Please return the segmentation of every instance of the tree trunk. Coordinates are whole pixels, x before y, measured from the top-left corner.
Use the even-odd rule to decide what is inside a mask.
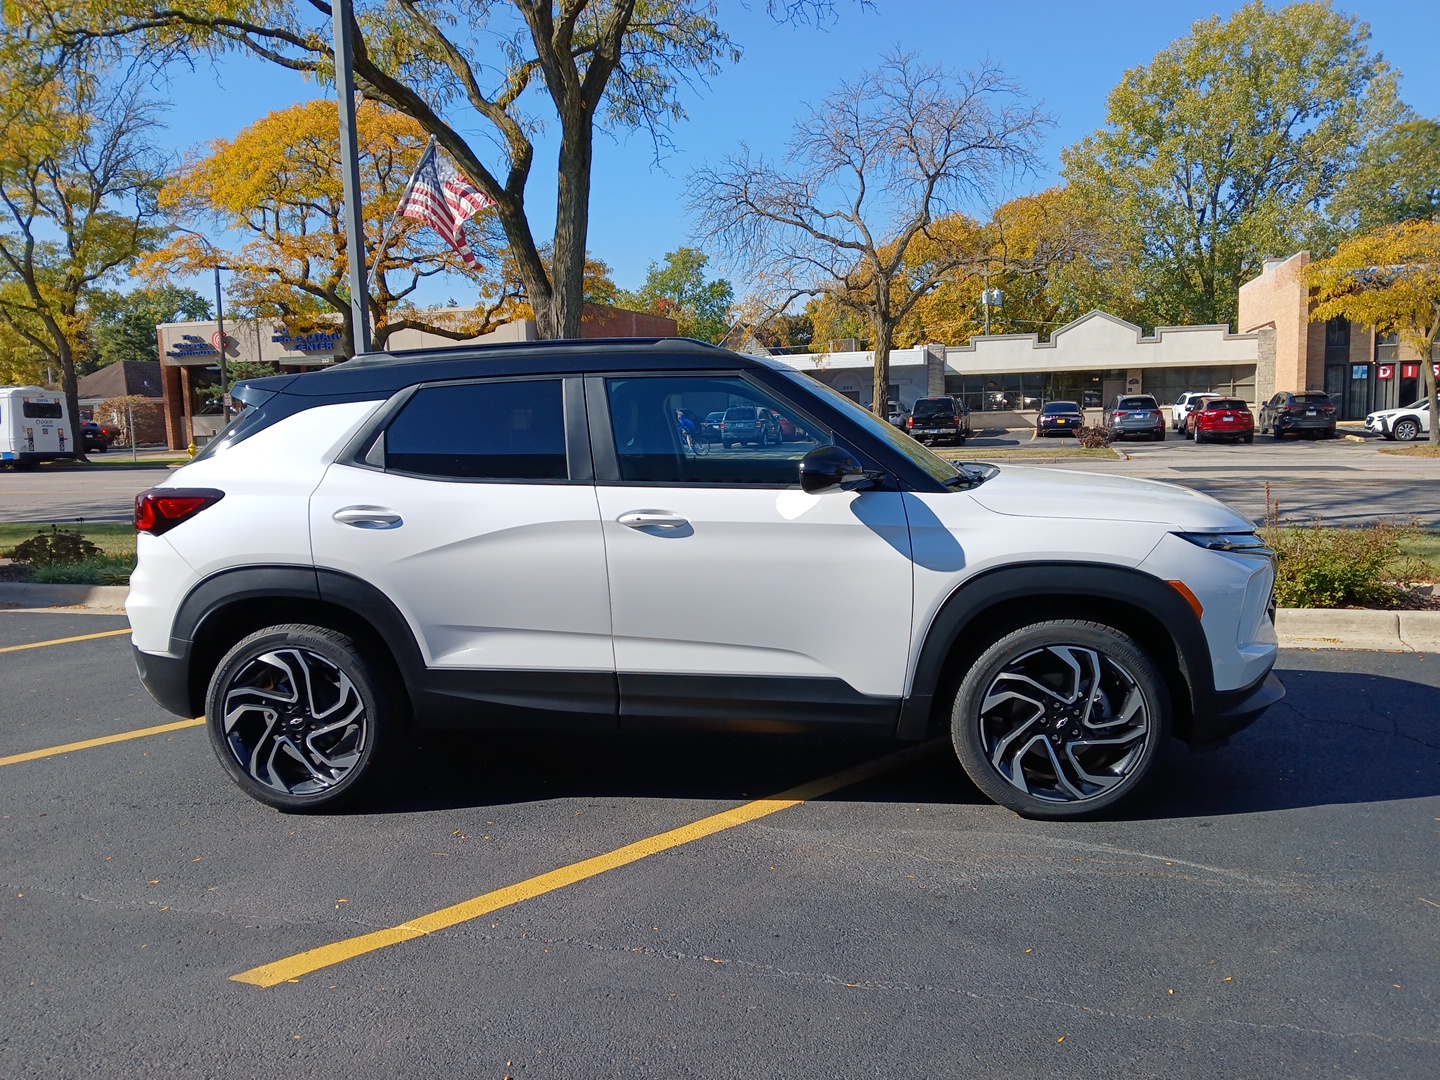
[[[584,289],[584,266],[588,229],[588,207],[593,149],[593,129],[590,116],[578,110],[576,114],[565,119],[559,162],[556,221],[551,272],[553,287],[551,318],[552,327],[541,324],[542,337],[581,338]]]
[[[79,410],[77,380],[73,353],[68,340],[60,333],[57,337],[57,359],[61,370],[63,390],[66,400],[75,460],[82,462],[88,462]]]
[[[872,411],[883,421],[888,421],[890,355],[896,326],[890,307],[889,275],[877,268],[871,320],[874,337],[874,381],[872,395]]]

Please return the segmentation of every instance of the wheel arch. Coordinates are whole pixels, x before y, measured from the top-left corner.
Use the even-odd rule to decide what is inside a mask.
[[[407,621],[389,598],[373,586],[347,574],[310,567],[269,566],[240,568],[219,572],[195,585],[178,608],[171,635],[170,654],[186,656],[186,691],[193,716],[203,711],[208,678],[222,657],[240,639],[264,626],[285,623],[305,623],[325,627],[350,636],[393,676],[413,707],[413,689],[424,666],[423,656]]]
[[[996,568],[959,585],[940,607],[922,639],[909,693],[903,708],[897,734],[904,738],[923,738],[932,731],[969,664],[1000,636],[1029,623],[1056,618],[1081,618],[1104,622],[1136,638],[1154,658],[1170,687],[1175,735],[1188,741],[1195,713],[1204,707],[1213,685],[1213,670],[1206,638],[1194,611],[1175,589],[1156,577],[1134,569],[1077,562],[1043,562]]]

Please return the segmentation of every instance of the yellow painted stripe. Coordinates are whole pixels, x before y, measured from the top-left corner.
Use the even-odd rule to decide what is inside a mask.
[[[0,758],[0,766],[7,766],[68,753],[201,726],[206,722],[204,716],[170,723],[62,745]]]
[[[91,640],[127,635],[132,632],[130,628],[125,629],[71,637],[6,647],[0,647],[0,653],[8,653]]]
[[[548,872],[396,926],[336,942],[242,972],[231,979],[266,989],[359,956],[446,929],[538,896],[544,895],[656,854],[765,817],[911,763],[935,752],[944,742],[937,739],[734,808],[580,862]]]

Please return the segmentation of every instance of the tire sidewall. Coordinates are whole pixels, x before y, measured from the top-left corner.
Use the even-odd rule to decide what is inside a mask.
[[[1166,682],[1158,666],[1134,639],[1105,624],[1066,619],[1031,624],[1003,636],[983,652],[962,679],[951,709],[951,740],[962,767],[981,792],[995,802],[1025,817],[1046,820],[1076,819],[1102,814],[1133,797],[1153,780],[1171,731],[1171,706]],[[1000,670],[1017,657],[1043,647],[1064,644],[1086,647],[1115,658],[1137,680],[1150,718],[1150,729],[1140,759],[1125,779],[1108,792],[1080,802],[1053,803],[1024,794],[996,772],[984,752],[979,728],[980,702]]]
[[[391,690],[379,671],[353,639],[339,632],[317,626],[290,624],[266,628],[244,637],[224,655],[212,674],[206,693],[206,726],[213,749],[229,776],[246,794],[260,802],[285,811],[330,810],[351,801],[372,783],[380,762],[386,755],[394,726]],[[222,698],[229,683],[246,664],[268,650],[290,647],[313,652],[333,664],[351,680],[366,710],[366,739],[359,758],[346,777],[329,790],[315,795],[295,796],[273,790],[257,782],[235,758],[224,732]]]

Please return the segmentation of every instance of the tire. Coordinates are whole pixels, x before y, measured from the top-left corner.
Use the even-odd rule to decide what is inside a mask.
[[[1404,442],[1414,441],[1420,433],[1420,425],[1416,419],[1409,417],[1404,417],[1393,425],[1391,437],[1396,440]]]
[[[723,449],[728,450],[732,448],[732,442],[728,441],[722,440],[722,445]]]
[[[1246,444],[1253,444],[1254,440],[1254,436],[1252,432],[1252,434],[1248,434],[1243,437],[1243,442]]]
[[[1206,441],[1203,432],[1197,427],[1193,435],[1194,442],[1198,445]]]
[[[1191,439],[1196,437],[1188,423],[1184,429],[1184,438]]]
[[[1165,441],[1167,437],[1166,430],[1162,427],[1153,434],[1153,441]]]
[[[1068,619],[1034,623],[1007,634],[988,647],[969,669],[957,691],[951,714],[952,740],[959,760],[972,781],[991,800],[1026,817],[1053,820],[1080,818],[1108,811],[1140,790],[1154,775],[1170,733],[1170,697],[1157,665],[1135,640],[1106,624]],[[1094,724],[1089,711],[1099,706]]]
[[[314,625],[284,624],[264,628],[240,640],[221,660],[210,680],[206,701],[207,728],[214,751],[233,780],[252,798],[285,811],[330,810],[354,799],[372,782],[389,755],[400,721],[400,697],[386,673],[347,634]]]

